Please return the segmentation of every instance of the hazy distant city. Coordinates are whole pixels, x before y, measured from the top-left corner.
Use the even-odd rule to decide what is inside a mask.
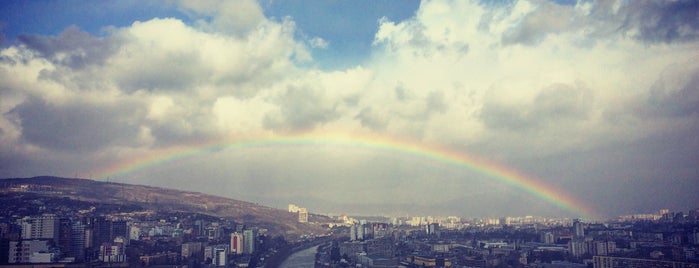
[[[699,209],[684,211],[659,210],[653,213],[621,215],[615,218],[591,220],[532,216],[521,216],[494,218],[475,218],[464,216],[421,215],[401,217],[387,217],[380,215],[318,215],[297,204],[289,204],[287,210],[271,209],[264,213],[280,215],[268,221],[256,219],[251,212],[259,206],[251,204],[239,206],[245,216],[233,217],[201,207],[193,209],[184,206],[194,195],[190,192],[179,192],[166,189],[51,177],[2,180],[0,194],[3,205],[0,214],[0,267],[560,267],[699,267]],[[140,199],[113,190],[120,189],[154,197],[165,191],[180,201]],[[89,199],[92,192],[100,193],[98,199]],[[273,225],[284,222],[296,225]],[[220,206],[225,207],[225,201],[218,201]]]

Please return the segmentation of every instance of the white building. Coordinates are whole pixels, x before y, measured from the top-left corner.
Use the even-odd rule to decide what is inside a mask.
[[[204,253],[204,259],[211,259],[213,266],[227,266],[227,256],[229,253],[229,245],[225,244],[218,244],[220,245],[206,246]]]
[[[214,248],[214,252],[213,253],[214,257],[212,260],[212,264],[216,266],[226,266],[227,264],[227,258],[228,252],[227,248],[222,248],[216,247],[218,248]]]
[[[58,254],[54,252],[35,252],[34,254],[33,252],[29,258],[29,263],[52,263],[57,261],[58,259]]]
[[[49,240],[23,240],[21,241],[10,241],[9,248],[9,254],[8,263],[30,263],[31,256],[35,253],[45,252],[49,252]]]
[[[113,242],[115,243],[104,243],[100,246],[99,257],[98,257],[100,261],[108,263],[117,263],[126,261],[126,257],[124,249],[124,243],[119,243]]]
[[[299,207],[297,205],[293,204],[289,204],[288,207],[288,211],[291,213],[297,213],[299,211]]]
[[[307,223],[308,221],[308,212],[306,208],[299,208],[298,211],[298,219],[300,223]]]
[[[141,229],[139,227],[135,226],[131,226],[129,230],[129,236],[130,240],[139,240],[140,238]]]
[[[57,217],[53,214],[43,214],[45,215],[30,217],[25,217],[18,222],[21,226],[21,235],[22,239],[51,239],[55,241],[59,240],[58,239],[59,227],[59,222]]]

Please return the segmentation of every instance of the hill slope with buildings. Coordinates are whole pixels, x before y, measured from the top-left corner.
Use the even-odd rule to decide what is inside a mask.
[[[149,210],[154,211],[195,213],[233,220],[240,223],[267,228],[270,234],[283,236],[293,239],[305,235],[319,235],[327,232],[327,223],[332,222],[330,218],[317,215],[311,215],[311,223],[299,223],[297,214],[282,210],[248,202],[194,192],[183,191],[149,186],[118,183],[81,179],[44,176],[40,177],[0,179],[0,201],[4,204],[6,217],[13,216],[22,216],[22,214],[49,213],[60,210],[73,209],[97,210],[103,210],[103,213],[130,212]]]

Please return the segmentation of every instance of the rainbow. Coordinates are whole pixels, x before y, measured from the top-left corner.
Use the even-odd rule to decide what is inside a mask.
[[[128,161],[120,162],[96,172],[98,178],[117,177],[126,175],[135,171],[169,162],[215,152],[230,150],[239,150],[243,149],[288,146],[328,146],[347,147],[396,153],[423,158],[467,169],[500,181],[529,193],[549,203],[583,218],[593,219],[597,217],[593,210],[567,193],[505,166],[473,156],[440,147],[427,145],[420,143],[377,135],[336,133],[306,134],[283,136],[259,136],[251,138],[232,137],[203,143],[191,144],[151,151]]]

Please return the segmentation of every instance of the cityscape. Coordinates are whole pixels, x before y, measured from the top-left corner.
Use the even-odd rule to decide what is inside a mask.
[[[1,0],[0,5],[0,267],[192,267],[439,267],[614,268],[618,267],[699,268],[699,0],[151,0],[147,1]]]
[[[462,216],[407,216],[403,217],[331,215],[320,216],[295,204],[289,204],[287,210],[276,210],[291,217],[275,219],[319,228],[299,233],[270,229],[263,222],[252,224],[243,218],[219,217],[203,210],[199,213],[161,203],[156,209],[144,208],[148,202],[126,204],[112,196],[102,196],[105,201],[89,202],[80,196],[78,188],[69,184],[95,184],[89,180],[50,178],[42,183],[37,179],[5,179],[0,190],[3,204],[0,216],[0,267],[592,267],[596,268],[619,267],[699,267],[699,209],[684,211],[659,210],[653,213],[623,215],[609,219],[580,219],[527,216],[492,218],[474,218]],[[89,187],[96,191],[111,183],[99,183]],[[64,179],[56,186],[45,183]],[[183,197],[189,192],[170,192]],[[20,201],[26,197],[33,201]]]

